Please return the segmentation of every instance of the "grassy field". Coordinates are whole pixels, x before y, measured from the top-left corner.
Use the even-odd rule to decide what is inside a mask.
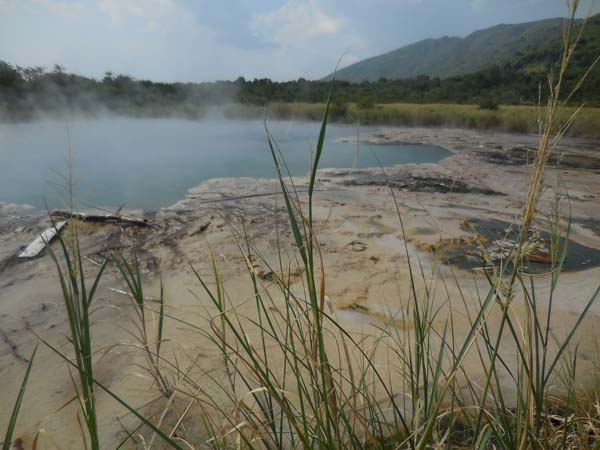
[[[496,110],[481,109],[476,105],[442,104],[404,104],[397,103],[376,105],[368,108],[362,108],[355,104],[333,104],[331,113],[332,121],[353,123],[357,122],[368,125],[446,127],[491,130],[518,133],[537,133],[539,112],[537,106],[501,106]],[[267,114],[270,119],[288,119],[320,120],[325,105],[321,103],[273,103],[267,106]],[[600,108],[584,108],[578,115],[577,119],[570,129],[567,135],[600,139]],[[262,117],[264,109],[258,106],[232,105],[226,111],[227,116],[233,118],[251,118]],[[566,107],[559,112],[559,120],[565,122],[575,111],[576,107]]]

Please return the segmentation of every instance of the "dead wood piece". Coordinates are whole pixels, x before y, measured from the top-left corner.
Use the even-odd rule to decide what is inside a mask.
[[[87,222],[108,223],[119,223],[140,226],[145,227],[151,224],[145,219],[134,218],[117,214],[112,214],[108,213],[104,214],[92,214],[62,210],[55,210],[50,214],[54,217],[60,217],[64,219],[67,219],[71,218]]]
[[[20,253],[18,254],[18,258],[33,258],[39,255],[46,247],[57,235],[64,227],[66,225],[66,221],[62,221],[55,224],[55,225],[45,230]]]

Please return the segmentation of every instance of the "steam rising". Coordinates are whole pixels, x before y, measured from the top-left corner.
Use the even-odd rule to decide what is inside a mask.
[[[111,114],[134,117],[174,117],[195,119],[202,118],[212,109],[218,111],[231,104],[240,102],[240,87],[246,81],[241,78],[235,81],[221,81],[213,83],[167,83],[138,80],[126,75],[116,75],[109,72],[100,80],[67,73],[63,67],[56,65],[52,71],[47,71],[41,67],[22,68],[0,61],[0,121],[17,121],[37,119],[49,116],[55,118],[66,115],[80,117],[93,117]]]

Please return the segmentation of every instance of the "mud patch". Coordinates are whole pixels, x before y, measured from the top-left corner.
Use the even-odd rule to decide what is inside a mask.
[[[489,219],[471,219],[463,222],[462,227],[465,231],[471,231],[471,235],[459,238],[449,239],[443,239],[433,244],[420,246],[420,250],[426,250],[432,252],[444,263],[454,265],[467,270],[489,267],[490,263],[499,265],[502,261],[504,267],[509,271],[511,267],[510,259],[520,232],[520,227],[505,221]],[[563,267],[563,271],[578,271],[600,266],[600,251],[561,237],[559,241],[559,256],[566,245],[567,255]],[[552,268],[552,260],[550,252],[552,238],[550,233],[538,229],[536,233],[539,238],[539,245],[524,264],[525,271],[532,273],[538,273],[547,271]]]
[[[374,174],[367,172],[360,172],[358,173],[347,174],[341,184],[347,186],[377,186],[388,187],[416,192],[435,193],[452,193],[471,194],[494,195],[505,195],[504,193],[485,188],[474,186],[464,181],[460,180],[443,177],[435,177],[415,176],[395,173],[390,175],[378,174]]]
[[[487,161],[492,163],[506,165],[525,165],[533,162],[537,149],[523,146],[516,146],[511,148],[477,151],[475,153]],[[564,153],[566,154],[554,153],[550,154],[549,164],[552,166],[558,166],[570,169],[581,169],[600,170],[600,157],[598,157],[582,153],[569,153]]]

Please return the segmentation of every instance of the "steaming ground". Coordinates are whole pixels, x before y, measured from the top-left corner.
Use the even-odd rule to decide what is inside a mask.
[[[452,258],[478,234],[469,224],[491,221],[518,223],[529,180],[527,149],[535,146],[535,137],[428,129],[391,129],[365,138],[369,142],[387,143],[405,141],[430,143],[450,149],[453,154],[439,163],[404,165],[385,169],[388,178],[382,180],[380,170],[327,170],[319,171],[315,203],[316,231],[323,257],[326,277],[326,294],[340,321],[353,335],[366,337],[365,346],[378,334],[378,328],[401,329],[413,327],[397,314],[409,301],[408,259],[421,268],[425,278],[416,284],[419,294],[427,287],[441,308],[435,327],[440,327],[451,310],[455,311],[457,335],[467,330],[467,315],[478,310],[477,293],[486,291],[487,281],[480,270],[464,270]],[[207,374],[219,377],[223,371],[222,360],[203,332],[208,332],[214,311],[190,269],[190,264],[211,282],[211,253],[215,256],[230,304],[251,319],[255,317],[250,280],[239,244],[243,242],[242,229],[262,259],[255,255],[251,260],[262,287],[273,295],[273,315],[284,306],[272,283],[282,264],[296,294],[302,295],[301,273],[295,266],[284,206],[276,181],[267,178],[212,179],[191,190],[185,198],[168,208],[155,212],[127,211],[129,215],[146,216],[153,225],[151,229],[94,224],[81,224],[82,251],[90,275],[97,270],[96,263],[112,253],[134,248],[141,261],[148,297],[158,297],[160,275],[164,281],[168,313],[179,320],[168,320],[163,353],[174,359],[199,382],[209,386]],[[11,404],[38,334],[68,352],[67,327],[55,271],[49,254],[27,262],[16,262],[12,256],[49,222],[41,216],[24,214],[0,222],[0,374],[4,381],[0,396],[0,405]],[[594,164],[600,154],[599,141],[565,140],[561,150],[570,163],[559,172],[570,195],[571,241],[585,248],[583,262],[562,275],[557,295],[554,326],[559,334],[567,332],[600,281],[600,178]],[[130,299],[110,288],[124,289],[113,267],[100,285],[93,327],[98,379],[138,407],[160,396],[136,364],[141,362],[141,353],[124,344],[133,344]],[[81,440],[75,425],[78,405],[74,402],[61,409],[75,394],[65,365],[48,348],[40,347],[17,431],[27,448],[40,428],[63,448],[81,448]],[[600,313],[599,303],[594,305],[576,337],[579,347],[578,381],[587,388],[595,387]],[[98,392],[101,438],[107,447],[119,442],[124,433],[114,426],[116,417],[129,427],[136,421],[107,396]],[[537,225],[542,230],[553,202],[557,168],[550,169]],[[465,365],[470,380],[482,380],[481,365],[473,353]],[[541,300],[549,288],[549,274],[542,269],[533,277]],[[386,184],[393,184],[406,235],[402,234],[393,199]],[[9,415],[4,407],[0,413],[0,429],[4,429]],[[144,411],[159,411],[165,402],[159,400]],[[499,308],[490,317],[491,328],[499,322]],[[295,179],[301,198],[306,178]],[[514,353],[507,342],[502,344],[504,355]],[[379,363],[388,364],[388,355],[378,353]],[[188,431],[201,433],[197,424],[191,422]],[[498,165],[498,154],[507,156]],[[335,350],[334,337],[328,343]]]

